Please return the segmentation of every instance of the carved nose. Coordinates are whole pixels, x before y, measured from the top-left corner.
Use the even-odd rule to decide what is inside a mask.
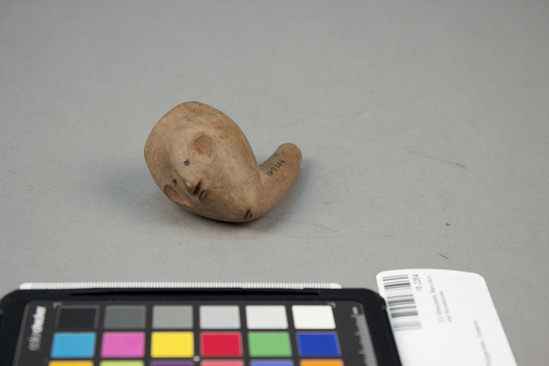
[[[195,181],[189,181],[185,180],[185,186],[190,194],[195,197],[196,197],[200,200],[205,197],[206,190],[202,181],[201,180]]]

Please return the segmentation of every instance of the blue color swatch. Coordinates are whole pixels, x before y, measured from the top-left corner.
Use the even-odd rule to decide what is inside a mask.
[[[293,361],[287,360],[263,360],[259,361],[251,361],[251,366],[293,366]]]
[[[90,358],[94,356],[96,334],[92,332],[85,332],[81,333],[54,333],[53,343],[51,351],[51,358]]]
[[[340,356],[341,353],[336,333],[331,332],[327,333],[298,333],[297,336],[299,352],[301,356],[310,357],[329,357]]]

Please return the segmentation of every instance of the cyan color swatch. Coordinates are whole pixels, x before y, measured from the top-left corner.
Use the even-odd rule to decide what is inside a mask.
[[[83,333],[54,333],[53,343],[51,351],[51,358],[89,358],[93,357],[95,348],[95,341],[96,335],[92,332],[87,332]]]

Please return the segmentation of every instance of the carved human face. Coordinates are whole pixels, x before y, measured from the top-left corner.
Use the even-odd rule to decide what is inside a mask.
[[[244,221],[251,218],[255,209],[259,189],[257,164],[247,140],[233,138],[235,133],[241,134],[240,130],[230,131],[216,129],[212,130],[196,128],[195,124],[187,124],[163,133],[155,152],[156,159],[154,165],[162,169],[154,168],[155,181],[168,197],[188,210],[203,216],[221,220]]]

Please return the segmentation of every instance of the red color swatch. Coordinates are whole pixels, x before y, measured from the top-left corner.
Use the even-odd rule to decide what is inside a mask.
[[[238,357],[242,356],[242,341],[240,332],[201,332],[201,355],[207,357]]]

